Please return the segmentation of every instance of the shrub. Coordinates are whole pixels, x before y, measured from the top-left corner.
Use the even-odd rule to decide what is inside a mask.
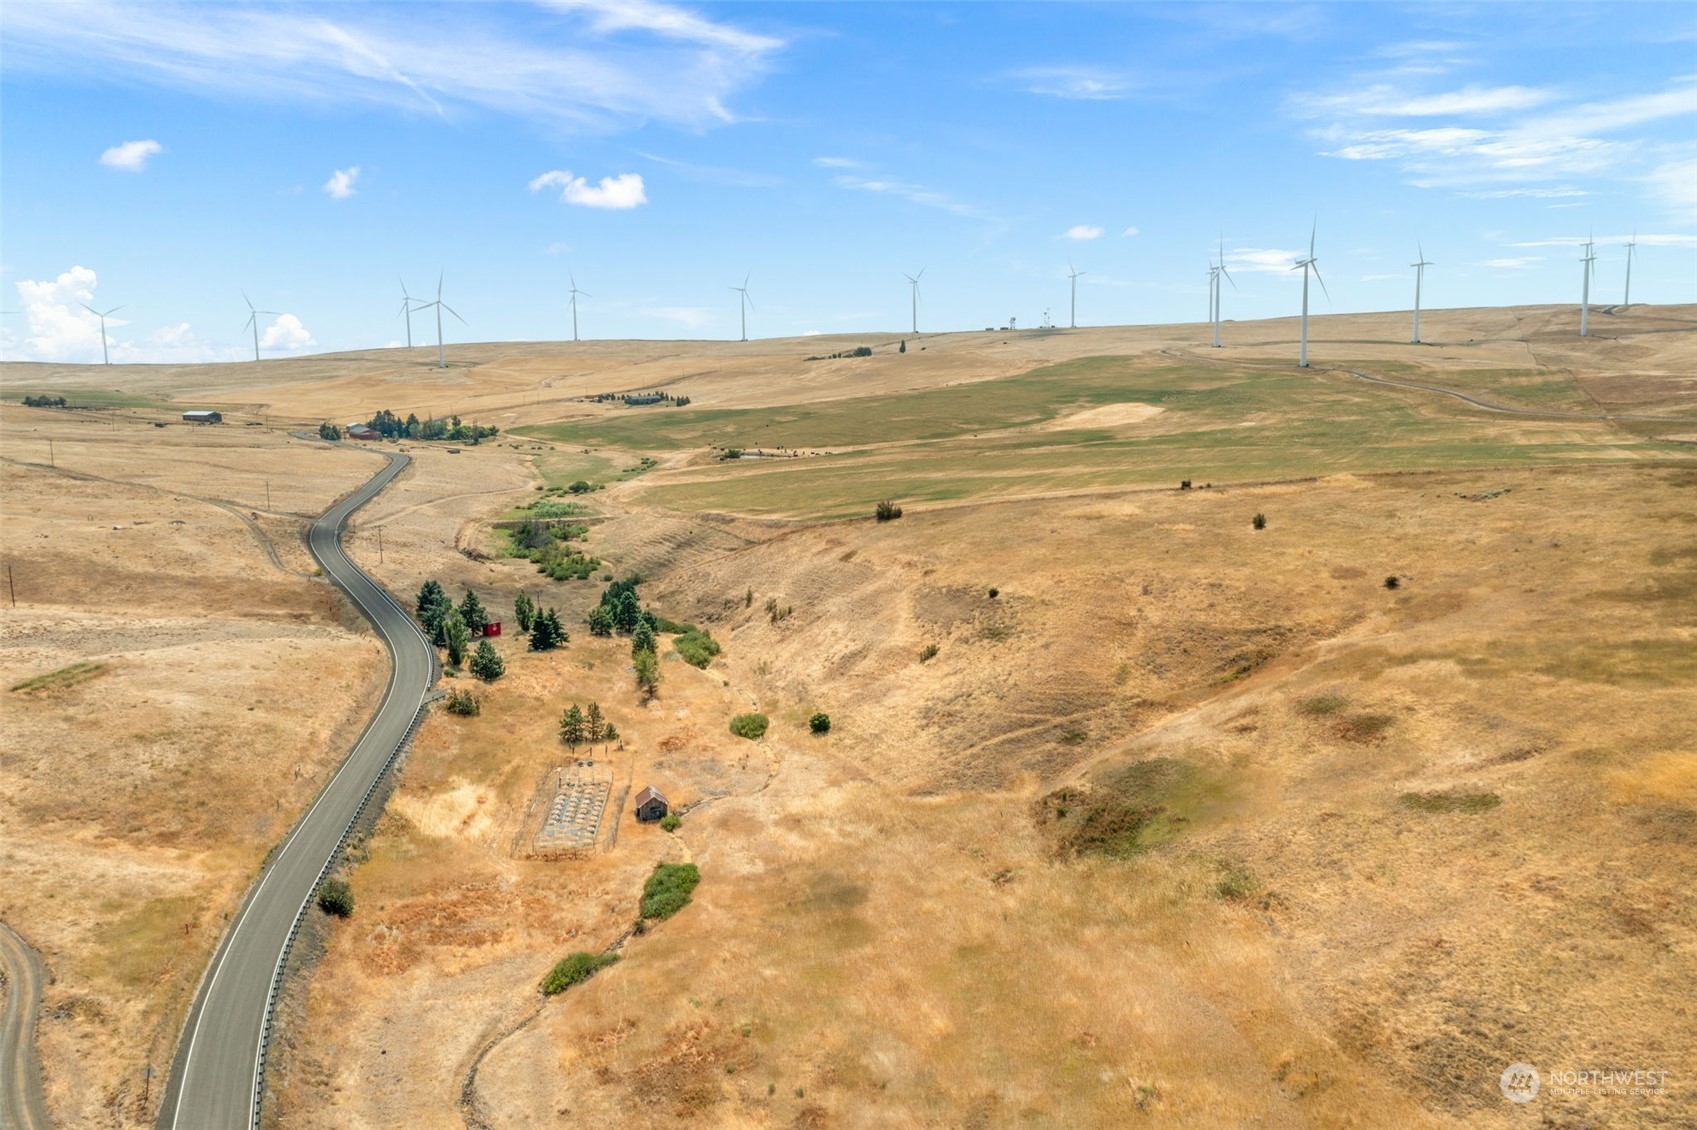
[[[643,919],[665,919],[675,914],[689,902],[690,894],[700,881],[698,866],[692,863],[679,864],[659,863],[645,883],[639,912]]]
[[[470,673],[485,682],[492,682],[504,675],[504,663],[488,638],[479,641],[469,665]]]
[[[988,591],[989,598],[994,599],[999,596],[999,589],[995,587],[991,587]]]
[[[444,701],[444,707],[449,713],[460,716],[475,716],[480,714],[481,706],[480,700],[469,690],[457,690],[449,692]]]
[[[674,640],[674,649],[686,662],[700,669],[706,669],[714,657],[720,653],[721,648],[708,631],[692,627]]]
[[[831,721],[827,713],[819,712],[813,714],[809,720],[810,731],[815,734],[823,734],[828,733],[831,727]]]
[[[888,521],[900,518],[903,512],[901,507],[889,500],[884,500],[877,503],[875,510],[875,519],[880,522]]]
[[[595,489],[590,483],[584,480],[577,480],[570,484],[568,489],[571,493],[576,494],[588,493]]]
[[[729,728],[734,735],[751,740],[759,739],[768,729],[769,717],[756,711],[737,715],[730,721]]]
[[[928,662],[938,654],[939,650],[939,646],[933,643],[925,646],[919,654],[919,661],[922,663]]]
[[[1258,889],[1260,884],[1253,874],[1240,864],[1228,862],[1221,865],[1221,876],[1215,886],[1215,892],[1220,898],[1235,901],[1245,900]]]
[[[1400,580],[1398,576],[1394,575],[1388,575],[1384,581],[1384,587],[1388,590],[1394,590],[1398,588],[1400,584]]]
[[[681,817],[674,813],[669,813],[660,820],[660,827],[668,833],[676,831],[681,825]]]
[[[1252,525],[1254,529],[1261,530],[1265,528],[1266,524],[1266,519],[1264,513],[1258,512],[1252,517]]]
[[[1445,792],[1410,792],[1401,795],[1399,802],[1403,807],[1428,813],[1447,814],[1478,814],[1496,807],[1502,802],[1500,796],[1493,793]]]
[[[532,599],[525,593],[521,591],[514,599],[514,609],[515,619],[521,632],[529,632],[533,624],[536,612],[536,607]]]
[[[542,994],[550,996],[555,995],[574,985],[587,980],[599,970],[617,962],[619,958],[618,953],[605,953],[597,955],[579,951],[571,954],[557,963],[544,978],[541,984]]]
[[[324,422],[319,425],[318,432],[320,438],[330,442],[339,441],[342,437],[342,430],[336,425],[328,422]]]
[[[588,616],[588,625],[592,635],[598,637],[610,637],[614,630],[614,618],[610,609],[604,605],[599,605],[591,610]]]
[[[354,907],[354,901],[350,886],[346,881],[339,879],[327,879],[320,886],[317,896],[317,904],[324,913],[343,918],[351,917]]]

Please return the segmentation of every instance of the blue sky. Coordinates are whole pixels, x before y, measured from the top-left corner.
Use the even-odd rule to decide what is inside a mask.
[[[106,310],[115,362],[251,358],[244,291],[260,309],[264,356],[381,346],[405,339],[399,279],[428,298],[444,272],[450,341],[569,339],[568,277],[584,290],[579,317],[584,337],[735,338],[738,283],[749,273],[751,337],[907,328],[909,275],[922,269],[921,331],[1067,321],[1068,260],[1078,268],[1080,324],[1200,321],[1207,311],[1206,268],[1221,243],[1237,289],[1225,291],[1225,316],[1245,319],[1295,313],[1301,276],[1288,270],[1318,216],[1319,313],[1406,308],[1417,245],[1428,256],[1427,307],[1578,301],[1578,242],[1596,233],[1598,301],[1620,302],[1628,236],[1638,233],[1632,296],[1643,302],[1697,302],[1697,5],[837,4],[491,3],[84,4],[13,0],[0,10],[0,349],[8,359],[99,360],[98,323],[78,303]],[[415,341],[435,340],[428,314],[415,316]]]

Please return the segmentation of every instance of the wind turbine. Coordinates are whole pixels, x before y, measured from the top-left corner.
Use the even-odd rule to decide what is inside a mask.
[[[739,293],[739,310],[741,317],[741,341],[745,342],[748,340],[746,330],[746,314],[748,309],[752,307],[752,301],[748,293],[748,282],[751,277],[751,271],[745,275],[744,284],[740,287],[729,287],[734,291]]]
[[[1634,231],[1632,239],[1624,245],[1628,252],[1626,268],[1625,296],[1622,303],[1623,309],[1630,304],[1630,277],[1634,251],[1636,244],[1636,232]]]
[[[917,305],[919,294],[919,281],[922,277],[925,268],[921,268],[917,275],[911,276],[905,275],[911,286],[912,322],[912,331],[914,335],[918,336],[917,323]]]
[[[588,298],[593,296],[576,288],[575,279],[569,272],[569,277],[571,281],[570,300],[573,328],[573,342],[579,342],[577,310],[577,298],[581,294]]]
[[[78,303],[84,308],[97,315],[100,320],[103,357],[103,364],[110,365],[105,322],[106,317],[124,308],[122,305],[103,312],[95,310],[83,303]]]
[[[439,274],[438,295],[436,300],[432,302],[419,304],[416,309],[421,310],[435,308],[438,334],[438,368],[446,368],[443,340],[442,311],[446,310],[463,324],[467,324],[461,316],[443,301],[442,297],[443,281],[443,276]]]
[[[280,312],[264,310],[258,310],[253,307],[251,301],[243,290],[243,297],[250,310],[250,316],[243,328],[252,328],[256,362],[260,360],[259,339],[257,321],[258,315],[281,316]]]
[[[1584,246],[1585,252],[1581,259],[1583,274],[1582,297],[1580,332],[1581,337],[1588,336],[1589,287],[1595,261],[1594,239],[1589,238]]]
[[[1309,271],[1311,267],[1315,278],[1319,282],[1329,301],[1329,293],[1318,270],[1315,248],[1315,238],[1317,234],[1317,219],[1311,232],[1310,248],[1307,258],[1298,261],[1292,270],[1300,269],[1304,271],[1303,286],[1299,367],[1308,368],[1307,356],[1309,291],[1308,283]]]
[[[1416,288],[1413,318],[1413,326],[1412,343],[1420,344],[1419,329],[1419,323],[1421,304],[1421,289],[1424,267],[1436,264],[1424,260],[1423,247],[1417,243],[1421,260],[1410,265],[1416,269]]]
[[[1071,285],[1071,303],[1070,328],[1076,329],[1076,279],[1087,272],[1078,272],[1069,261],[1069,266]]]
[[[1235,291],[1235,281],[1231,279],[1224,262],[1222,237],[1220,245],[1220,255],[1218,264],[1210,267],[1211,301],[1211,319],[1213,323],[1213,348],[1221,348],[1220,323],[1222,291],[1218,283],[1222,277],[1233,285]]]
[[[410,315],[414,310],[424,308],[423,304],[416,304],[417,300],[412,299],[405,286],[404,279],[400,279],[403,292],[403,301],[400,311],[400,315],[404,315],[406,320],[407,346],[409,350],[413,345],[411,332]]]

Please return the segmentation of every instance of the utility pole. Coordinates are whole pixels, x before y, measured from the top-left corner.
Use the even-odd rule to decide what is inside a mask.
[[[378,526],[377,531],[379,550],[379,563],[382,564],[384,559],[383,553],[382,526]]]
[[[265,480],[266,498],[267,500],[266,505],[267,512],[271,510],[271,495],[269,481]]]
[[[50,461],[50,466],[57,468],[56,467],[56,463],[53,446],[53,440],[48,437],[47,442],[49,447]]]
[[[13,577],[13,567],[9,562],[7,565],[7,579],[11,603],[11,607],[16,608],[15,587]]]

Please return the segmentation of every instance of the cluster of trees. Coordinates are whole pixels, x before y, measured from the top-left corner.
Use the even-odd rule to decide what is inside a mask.
[[[529,518],[509,531],[512,555],[526,557],[537,566],[537,571],[555,580],[587,580],[602,566],[600,560],[585,554],[570,543],[585,536],[588,526],[578,523],[560,525],[541,518]]]
[[[318,433],[321,439],[333,442],[341,440],[343,435],[342,430],[339,426],[326,421],[319,424]]]
[[[400,438],[424,440],[447,440],[475,445],[485,438],[492,438],[498,434],[498,427],[463,423],[457,414],[446,420],[429,418],[422,421],[414,414],[409,414],[404,421],[392,411],[385,409],[375,414],[367,423],[370,428],[385,438]]]
[[[611,392],[598,394],[591,399],[595,402],[607,402],[622,401],[628,404],[668,403],[672,406],[679,407],[686,406],[691,402],[689,396],[678,397],[660,390],[656,392],[636,393]]]
[[[22,400],[23,406],[43,408],[67,407],[67,399],[62,396],[39,396],[27,395]]]
[[[805,359],[809,361],[814,361],[826,359],[835,359],[855,357],[868,357],[873,355],[873,350],[866,346],[861,346],[852,350],[836,352],[828,355],[820,356],[811,356]],[[905,352],[905,342],[903,342],[902,352]]]
[[[619,740],[620,736],[615,725],[603,715],[598,703],[591,702],[586,711],[575,702],[563,712],[559,726],[560,740],[574,750],[579,744],[592,744],[611,743]]]
[[[610,637],[615,633],[631,635],[633,664],[637,687],[650,697],[656,693],[661,680],[657,655],[659,619],[652,611],[642,609],[636,590],[641,577],[612,582],[603,592],[600,603],[589,613],[588,622],[592,634],[601,637]]]

